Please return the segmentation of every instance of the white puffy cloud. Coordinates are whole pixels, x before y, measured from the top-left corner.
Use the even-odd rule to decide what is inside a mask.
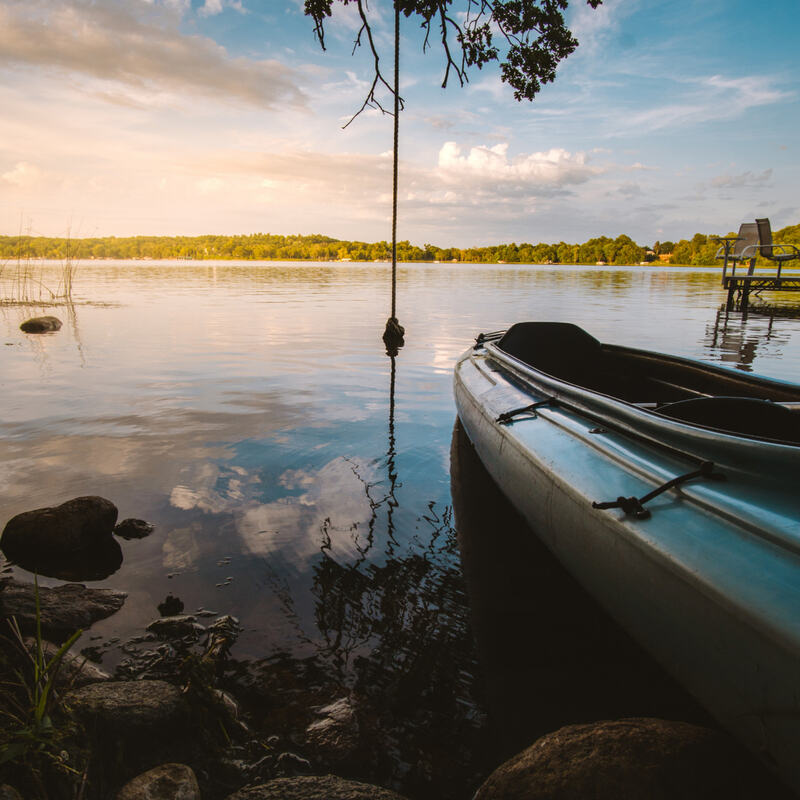
[[[532,191],[550,190],[572,184],[582,183],[602,172],[601,168],[588,164],[585,152],[572,153],[560,148],[553,148],[547,151],[520,155],[510,160],[508,154],[509,146],[507,142],[492,146],[479,146],[470,148],[469,152],[464,154],[457,142],[445,142],[440,151],[438,159],[439,171],[445,181],[491,183],[502,185],[514,184],[527,186]]]

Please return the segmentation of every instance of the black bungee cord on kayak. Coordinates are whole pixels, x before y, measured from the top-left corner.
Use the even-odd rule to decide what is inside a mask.
[[[399,53],[400,39],[399,35],[400,19],[400,12],[397,2],[395,3],[394,84],[394,126],[393,149],[393,188],[392,229],[392,278],[391,301],[391,314],[387,321],[382,338],[386,348],[387,355],[393,358],[404,344],[404,328],[400,324],[396,315],[397,221],[398,190],[399,114],[400,110],[399,93]]]

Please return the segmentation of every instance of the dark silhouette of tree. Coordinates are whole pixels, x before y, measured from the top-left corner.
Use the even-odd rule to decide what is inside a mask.
[[[558,64],[576,49],[578,42],[566,24],[563,13],[568,8],[569,0],[461,0],[454,13],[452,0],[395,0],[395,7],[401,14],[419,21],[425,35],[423,50],[427,50],[433,37],[441,42],[445,63],[442,87],[446,87],[453,73],[462,86],[468,81],[468,72],[471,67],[481,68],[491,62],[499,62],[502,80],[512,86],[516,100],[532,100],[544,84],[554,81]],[[388,114],[375,93],[382,88],[393,94],[393,88],[382,72],[381,60],[373,34],[367,0],[305,0],[305,13],[314,20],[315,35],[325,50],[325,20],[332,15],[334,3],[356,4],[362,22],[354,43],[354,50],[366,41],[374,60],[374,79],[361,110],[371,105]],[[603,0],[585,0],[590,7],[596,8]]]

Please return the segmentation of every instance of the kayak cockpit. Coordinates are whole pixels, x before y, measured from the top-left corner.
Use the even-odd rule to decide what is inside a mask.
[[[719,431],[792,444],[800,445],[800,406],[800,387],[674,356],[601,343],[578,326],[566,323],[544,322],[522,322],[510,327],[495,344],[498,349],[531,367],[561,381],[629,403],[663,417]]]

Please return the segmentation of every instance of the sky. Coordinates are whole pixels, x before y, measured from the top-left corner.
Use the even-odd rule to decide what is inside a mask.
[[[392,117],[370,110],[343,127],[362,103],[372,77],[373,63],[366,47],[352,52],[359,24],[353,5],[337,7],[326,28],[326,52],[322,51],[298,0],[0,0],[0,235],[95,236],[234,234],[322,234],[341,239],[390,240]],[[757,7],[748,0],[607,0],[596,10],[572,0],[566,18],[580,44],[533,102],[517,102],[494,64],[471,72],[468,85],[441,87],[445,62],[436,43],[423,54],[419,24],[404,18],[401,31],[400,183],[398,237],[415,243],[465,247],[514,242],[581,242],[594,236],[627,234],[640,244],[736,230],[741,222],[767,215],[774,229],[800,222],[800,49],[791,44],[800,23],[799,0],[766,0]],[[392,17],[390,0],[369,0],[377,46],[391,75]],[[453,0],[453,11],[466,9],[467,0]]]

